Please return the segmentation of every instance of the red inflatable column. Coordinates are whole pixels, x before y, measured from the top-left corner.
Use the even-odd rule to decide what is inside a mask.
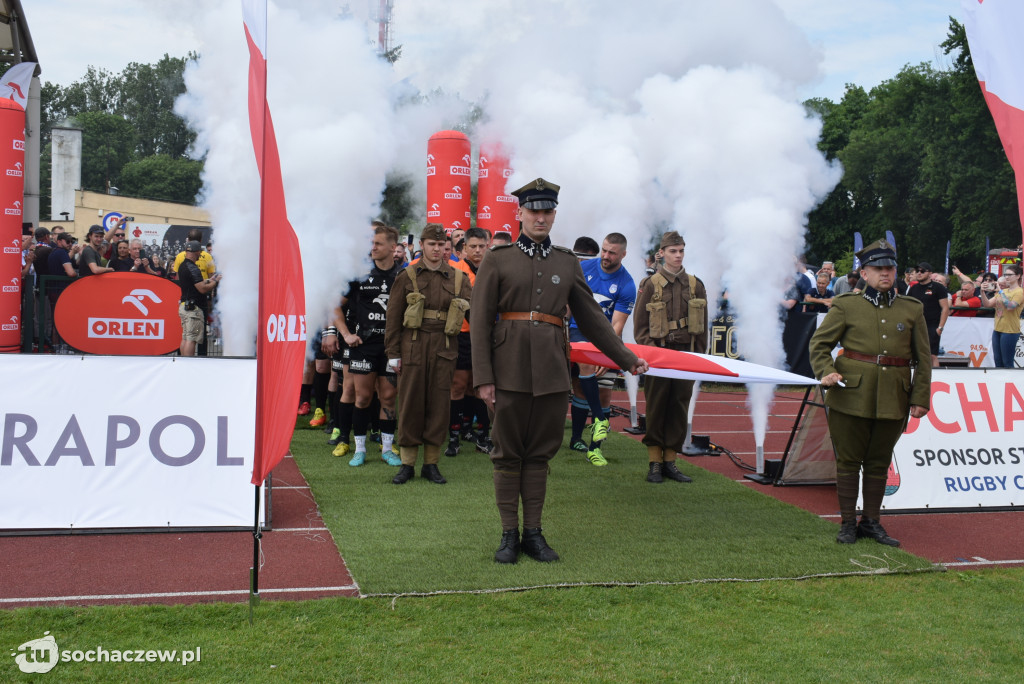
[[[479,165],[477,193],[477,227],[486,229],[492,234],[503,231],[511,234],[513,241],[518,237],[519,224],[515,217],[519,202],[516,197],[506,194],[506,183],[512,173],[508,156],[499,144],[486,144],[481,146]]]
[[[427,171],[427,222],[441,224],[449,231],[455,228],[468,229],[470,224],[471,164],[471,143],[466,135],[457,131],[442,131],[432,135],[428,142]]]
[[[0,210],[0,244],[4,245],[0,259],[0,352],[16,352],[20,350],[21,336],[21,255],[24,188],[24,145],[25,111],[20,104],[5,98],[0,98]]]

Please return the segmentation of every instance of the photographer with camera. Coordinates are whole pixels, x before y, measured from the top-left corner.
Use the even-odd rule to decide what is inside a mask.
[[[995,366],[1001,368],[1014,368],[1014,358],[1021,325],[1020,318],[1021,305],[1024,300],[1024,293],[1020,286],[1022,269],[1020,264],[1009,264],[1003,270],[1004,274],[995,282],[986,279],[982,285],[980,294],[984,305],[995,309],[995,317],[992,344]]]
[[[181,356],[195,356],[197,343],[203,342],[205,332],[208,295],[214,288],[221,278],[221,274],[214,274],[209,278],[205,278],[196,264],[203,249],[199,241],[193,240],[186,243],[184,257],[178,272],[178,281],[182,291],[179,307],[179,314],[182,326],[182,340],[179,350]]]

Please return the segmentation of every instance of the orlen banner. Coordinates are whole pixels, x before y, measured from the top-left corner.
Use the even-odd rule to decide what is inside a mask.
[[[15,352],[19,350],[21,341],[21,263],[22,209],[24,193],[24,140],[25,112],[22,106],[10,99],[0,98],[0,172],[0,240],[4,250],[0,254],[0,282],[3,286],[0,292],[0,352]]]
[[[1020,372],[1012,369],[976,370],[933,369],[931,392],[931,410],[924,419],[911,419],[896,447],[883,502],[884,510],[928,510],[1021,507],[1024,502],[1024,397],[1019,386]]]
[[[26,378],[24,382],[0,382],[0,431],[0,529],[60,529],[221,527],[253,527],[253,489],[249,481],[253,463],[255,423],[255,360],[169,357],[76,357],[41,355],[0,356],[0,374],[5,378]],[[216,388],[231,388],[230,402]],[[54,388],[66,388],[55,401]]]
[[[427,222],[442,224],[448,231],[458,227],[466,231],[470,226],[471,158],[471,145],[467,135],[457,131],[440,131],[429,138],[427,149]]]
[[[181,344],[182,332],[178,308],[181,292],[180,287],[172,281],[147,274],[120,272],[88,276],[72,282],[60,295],[54,314],[54,322],[61,337],[75,349],[93,354],[112,355],[161,355],[177,350]]]
[[[506,193],[507,180],[512,174],[508,156],[499,144],[487,144],[481,146],[479,162],[477,193],[477,227],[490,231],[492,235],[497,232],[509,232],[514,240],[518,237],[519,224],[515,217],[518,206],[517,198]]]

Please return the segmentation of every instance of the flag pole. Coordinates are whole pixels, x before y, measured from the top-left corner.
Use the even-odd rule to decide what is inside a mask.
[[[259,553],[261,534],[259,517],[260,503],[261,485],[255,485],[254,523],[253,534],[253,564],[250,571],[249,623],[253,625],[255,607],[259,605],[260,600],[259,591]]]

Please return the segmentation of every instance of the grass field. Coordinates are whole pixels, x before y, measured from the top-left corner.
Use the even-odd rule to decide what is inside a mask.
[[[524,559],[512,568],[497,568],[490,559],[499,535],[483,456],[465,452],[440,464],[450,483],[442,488],[419,479],[400,488],[387,483],[393,470],[378,462],[352,469],[330,456],[321,431],[297,431],[293,450],[363,592],[384,594],[447,589],[469,590],[581,581],[696,581],[690,584],[551,588],[512,592],[261,603],[252,626],[247,605],[56,607],[0,611],[0,635],[10,656],[20,643],[51,633],[61,650],[201,649],[201,661],[186,665],[170,663],[60,663],[47,675],[23,675],[11,659],[0,665],[0,681],[309,681],[466,682],[514,680],[571,682],[694,681],[783,682],[1017,682],[1024,667],[1024,632],[1021,628],[1024,569],[994,569],[977,572],[917,572],[928,564],[912,556],[861,541],[853,553],[834,544],[835,525],[691,466],[694,485],[646,484],[642,462],[615,447],[608,468],[595,469],[577,456],[560,455],[553,468],[546,524],[549,539],[565,560],[546,566]],[[885,564],[913,572],[789,580],[703,581],[726,577],[754,579],[857,570],[850,557],[877,564],[889,550]]]

